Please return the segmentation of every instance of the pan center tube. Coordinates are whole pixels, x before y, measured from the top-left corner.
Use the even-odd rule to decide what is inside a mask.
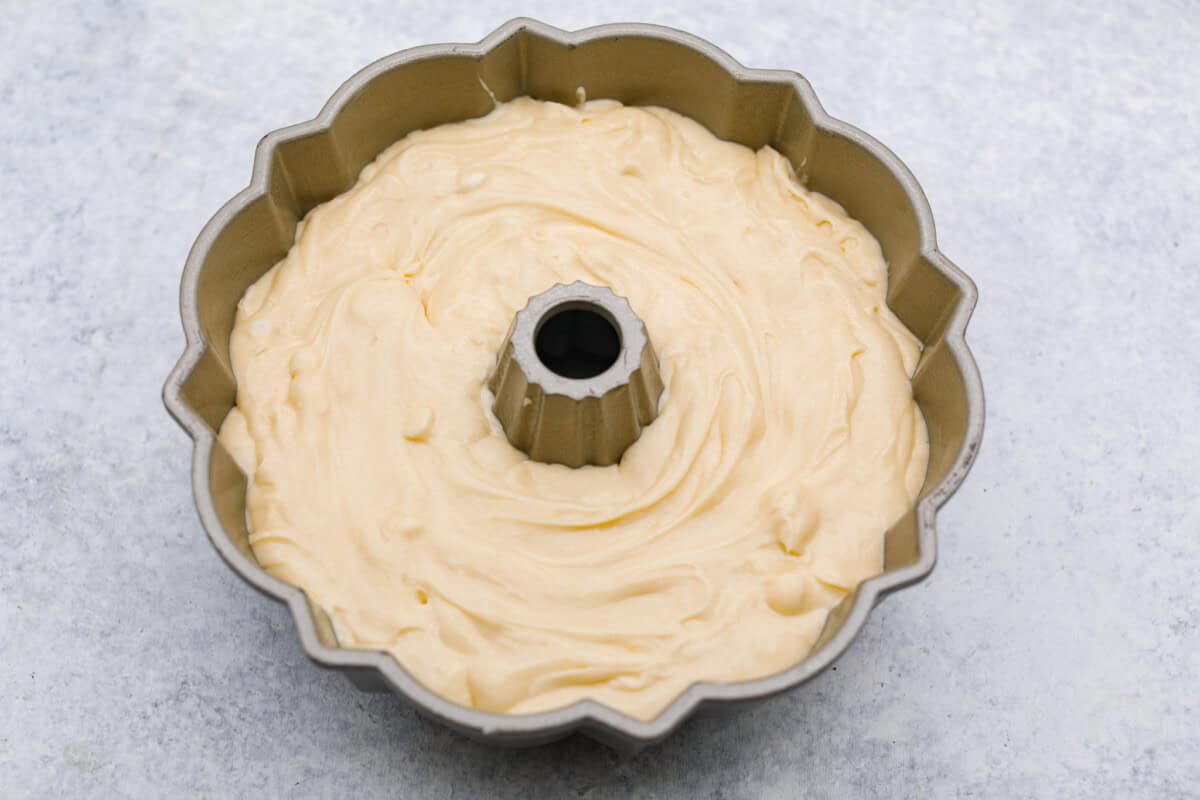
[[[620,354],[621,340],[619,333],[605,309],[601,306],[581,302],[553,308],[539,324],[534,338],[535,352],[541,362],[555,374],[565,378],[580,380],[592,378],[602,374],[616,362]]]
[[[558,284],[535,296],[515,316],[487,384],[495,396],[492,408],[510,443],[537,461],[576,467],[587,465],[606,466],[618,463],[626,450],[656,417],[663,386],[659,365],[642,320],[635,314],[627,300],[606,288],[578,281],[570,285]]]

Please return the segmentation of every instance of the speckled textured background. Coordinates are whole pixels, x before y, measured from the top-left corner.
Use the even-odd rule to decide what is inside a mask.
[[[7,798],[84,796],[721,797],[1163,797],[1200,795],[1200,239],[1197,234],[1200,185],[1200,8],[1189,2],[1106,3],[1084,12],[1059,4],[840,3],[477,3],[448,9],[432,3],[265,2],[252,14],[233,2],[166,3],[0,0],[0,660],[0,794]],[[315,669],[299,651],[287,612],[244,586],[210,549],[191,505],[188,441],[162,410],[159,387],[183,346],[175,301],[184,255],[206,219],[248,180],[254,145],[264,132],[312,116],[341,81],[373,58],[421,42],[474,41],[518,13],[571,29],[609,20],[658,21],[700,33],[751,66],[795,68],[809,77],[829,111],[870,131],[905,158],[929,194],[944,251],[975,276],[982,299],[969,335],[983,372],[989,408],[984,448],[971,477],[941,517],[941,563],[931,579],[881,606],[837,670],[748,714],[695,721],[663,745],[629,758],[579,738],[533,751],[488,750],[420,719],[394,697],[358,695],[342,677]]]

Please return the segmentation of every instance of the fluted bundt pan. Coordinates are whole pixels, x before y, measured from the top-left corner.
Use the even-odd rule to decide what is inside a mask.
[[[163,388],[167,409],[195,441],[192,480],[200,519],[217,551],[245,581],[292,608],[304,650],[319,665],[343,671],[362,689],[398,692],[423,712],[472,737],[508,744],[537,744],[577,730],[617,746],[635,748],[664,738],[698,707],[754,702],[809,681],[845,652],[874,605],[886,594],[923,579],[935,566],[935,514],[963,481],[981,441],[984,414],[982,386],[963,334],[977,297],[973,282],[937,250],[931,213],[916,180],[891,152],[862,132],[825,114],[806,80],[794,72],[746,69],[711,44],[673,29],[621,23],[570,33],[521,18],[506,24],[478,44],[418,47],[383,58],[345,82],[315,119],[268,134],[257,147],[250,185],[228,202],[201,231],[184,267],[180,305],[187,347]],[[214,435],[236,398],[228,346],[238,300],[291,247],[297,223],[315,206],[352,187],[360,170],[384,149],[411,131],[485,115],[498,100],[523,96],[574,104],[578,86],[591,98],[614,98],[627,104],[664,106],[699,121],[719,137],[756,148],[769,144],[788,158],[810,188],[833,198],[877,237],[889,266],[888,304],[925,345],[912,385],[931,437],[928,473],[915,507],[886,533],[884,573],[861,583],[831,614],[815,648],[804,662],[767,678],[741,683],[695,684],[654,719],[642,722],[590,701],[534,715],[497,715],[459,706],[425,689],[387,653],[339,648],[328,618],[297,588],[271,577],[257,564],[248,543],[245,516],[246,478]]]

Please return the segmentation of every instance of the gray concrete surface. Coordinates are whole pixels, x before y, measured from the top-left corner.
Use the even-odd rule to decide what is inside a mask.
[[[420,4],[371,2],[166,3],[0,0],[0,743],[0,792],[4,797],[347,796],[376,797],[1180,797],[1200,794],[1200,424],[1200,241],[1196,232],[1200,175],[1200,7],[1191,2],[1105,3],[1084,11],[1059,3],[906,4],[665,2]],[[664,22],[710,37],[748,65],[795,68],[809,76],[829,110],[873,133],[902,155],[929,192],[944,250],[977,278],[982,300],[970,332],[990,404],[984,448],[972,476],[941,518],[941,563],[930,581],[884,604],[836,671],[747,715],[695,721],[663,745],[629,758],[579,738],[525,753],[484,749],[420,719],[394,697],[358,695],[341,677],[313,668],[298,649],[287,613],[241,584],[210,549],[190,505],[188,441],[161,409],[159,387],[183,345],[175,304],[179,274],[190,243],[208,217],[247,181],[255,142],[265,131],[312,116],[343,78],[376,57],[420,42],[474,40],[517,13],[571,28],[620,19]]]

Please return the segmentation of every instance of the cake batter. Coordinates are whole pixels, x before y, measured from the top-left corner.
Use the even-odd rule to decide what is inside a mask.
[[[929,443],[910,386],[920,344],[886,307],[887,268],[875,239],[831,200],[803,188],[780,153],[720,141],[696,122],[666,110],[596,100],[573,107],[519,98],[482,118],[410,134],[364,169],[355,187],[308,214],[288,255],[246,292],[230,342],[239,393],[219,437],[249,476],[247,512],[254,554],[268,572],[300,587],[330,615],[342,646],[390,651],[419,682],[457,703],[496,712],[529,714],[589,697],[640,719],[652,718],[694,681],[745,681],[787,669],[807,656],[831,608],[856,584],[881,570],[883,533],[912,506],[925,475]],[[628,299],[654,341],[667,387],[656,419],[615,466],[575,468],[533,462],[510,445],[492,414],[485,382],[514,315],[533,294],[576,280],[609,287]]]

